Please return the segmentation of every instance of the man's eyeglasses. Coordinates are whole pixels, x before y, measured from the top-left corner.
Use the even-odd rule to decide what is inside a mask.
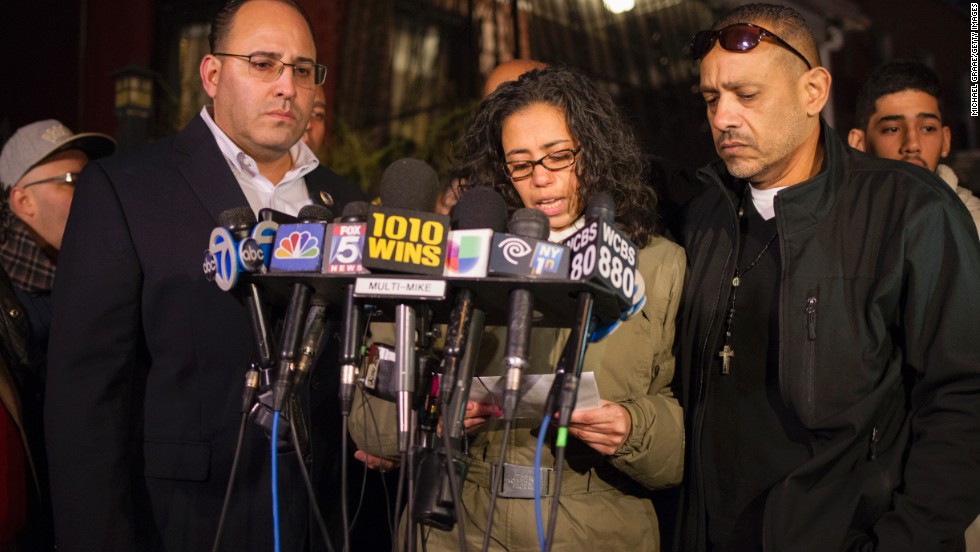
[[[535,165],[540,165],[550,171],[557,171],[571,166],[575,163],[577,154],[581,151],[581,147],[574,149],[565,149],[553,152],[535,161],[525,160],[508,162],[504,163],[504,167],[505,171],[512,180],[519,180],[529,176],[533,173]]]
[[[74,186],[74,184],[77,180],[80,173],[74,173],[70,172],[60,176],[48,178],[24,184],[19,187],[25,189],[35,185],[46,184],[68,184]]]
[[[307,61],[301,61],[293,64],[287,63],[265,54],[259,54],[247,55],[215,52],[214,56],[227,56],[245,60],[249,63],[248,70],[250,76],[263,82],[273,82],[277,80],[287,65],[292,68],[294,81],[298,85],[305,88],[312,88],[324,83],[327,72],[327,66]]]
[[[775,34],[766,29],[750,23],[737,23],[718,30],[706,30],[700,31],[693,37],[690,47],[693,60],[697,61],[704,57],[712,48],[716,40],[725,50],[737,52],[747,52],[758,46],[764,36],[785,48],[803,60],[808,69],[812,69],[810,62],[801,53]]]

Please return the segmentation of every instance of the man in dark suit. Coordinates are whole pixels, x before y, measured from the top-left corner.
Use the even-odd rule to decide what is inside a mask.
[[[326,67],[315,64],[316,52],[309,22],[291,0],[230,1],[212,22],[211,51],[201,62],[202,84],[214,102],[175,136],[136,152],[88,164],[79,182],[62,247],[54,299],[47,398],[45,410],[57,542],[60,550],[210,550],[232,464],[242,401],[243,376],[254,351],[246,312],[233,293],[222,292],[202,275],[202,254],[221,211],[248,204],[254,211],[266,206],[295,214],[301,205],[327,202],[337,214],[348,200],[361,199],[360,191],[320,166],[300,138],[310,117],[315,86],[322,83]],[[222,537],[222,549],[269,551],[273,543],[269,441],[258,426],[249,425]],[[279,499],[283,550],[301,550],[308,528],[308,506],[294,453],[279,453]]]

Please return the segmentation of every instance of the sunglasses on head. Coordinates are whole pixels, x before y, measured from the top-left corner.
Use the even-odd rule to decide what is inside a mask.
[[[701,60],[711,49],[716,41],[726,50],[736,52],[747,52],[758,46],[764,36],[790,51],[803,60],[808,69],[812,69],[810,62],[797,50],[791,46],[785,41],[767,29],[750,23],[737,23],[718,30],[707,30],[699,31],[693,38],[691,44],[691,54],[694,61]]]

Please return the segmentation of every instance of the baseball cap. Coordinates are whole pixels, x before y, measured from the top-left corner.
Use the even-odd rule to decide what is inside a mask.
[[[116,148],[116,141],[109,136],[101,133],[84,133],[74,134],[68,127],[56,120],[50,119],[29,124],[17,130],[4,145],[0,158],[0,182],[4,190],[9,190],[30,170],[53,155],[66,150],[77,149],[86,153],[90,160],[106,156],[114,152]]]

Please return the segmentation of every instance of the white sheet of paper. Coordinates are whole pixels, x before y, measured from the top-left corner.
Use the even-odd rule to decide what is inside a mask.
[[[515,417],[540,419],[543,415],[544,403],[554,380],[554,374],[523,375],[519,393],[519,400]],[[470,390],[469,400],[480,403],[494,403],[502,406],[505,378],[496,376],[486,376],[484,377],[474,377]],[[575,411],[597,408],[601,405],[597,384],[593,372],[583,372],[579,382]]]

